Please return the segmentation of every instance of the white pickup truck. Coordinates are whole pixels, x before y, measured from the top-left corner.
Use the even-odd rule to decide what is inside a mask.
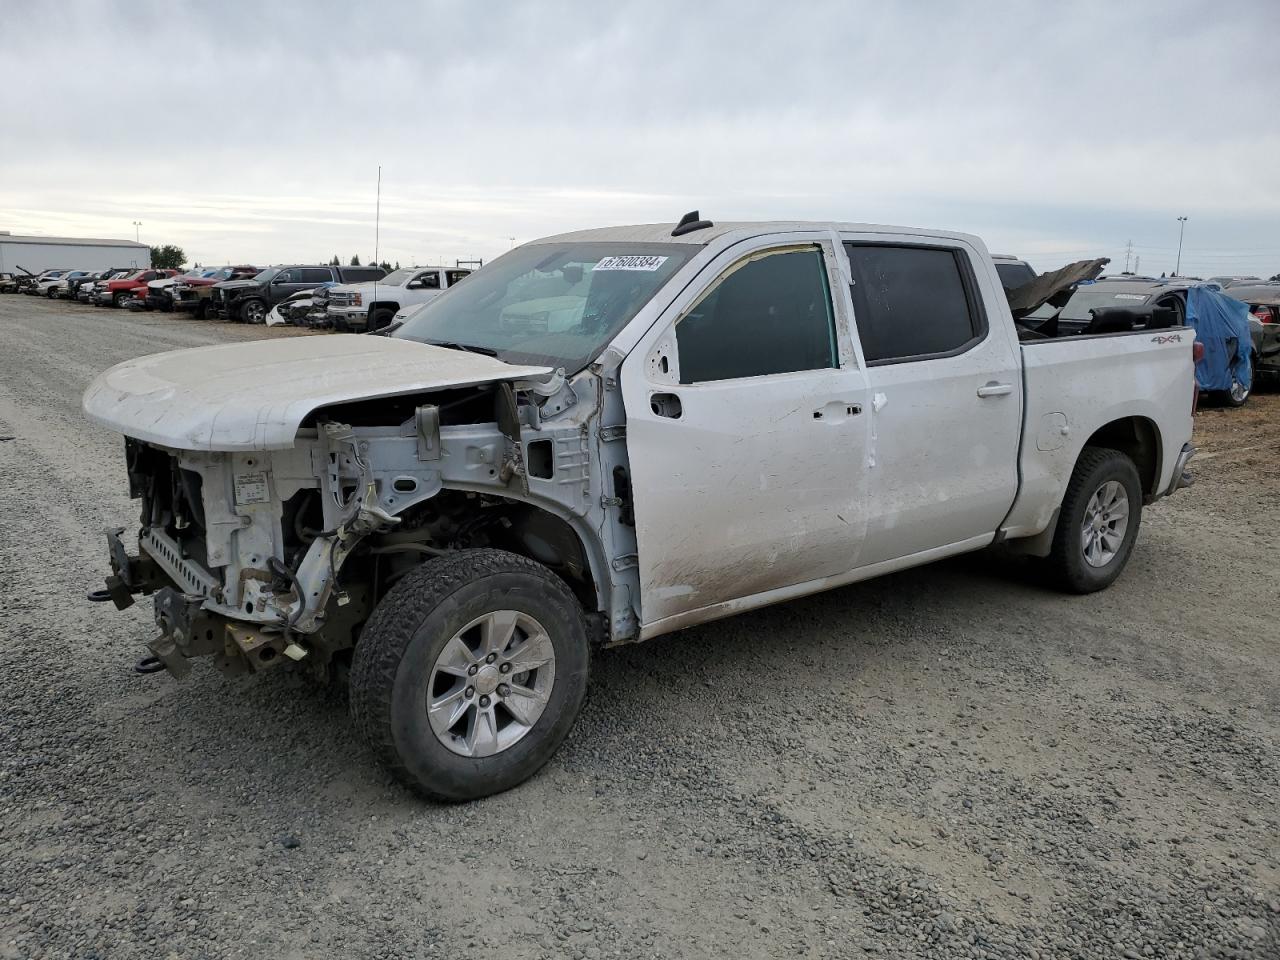
[[[469,275],[471,270],[464,268],[414,267],[398,269],[377,281],[335,285],[329,289],[326,312],[328,320],[336,329],[352,331],[381,329],[389,324],[397,312],[409,306],[428,302]]]
[[[559,235],[516,248],[383,335],[313,337],[197,348],[137,358],[100,374],[83,399],[89,418],[124,435],[129,490],[142,504],[136,554],[116,531],[108,536],[112,573],[91,598],[127,606],[138,593],[152,594],[160,632],[138,669],[187,673],[190,657],[211,656],[224,671],[255,671],[292,663],[325,676],[349,664],[352,715],[384,763],[424,795],[455,800],[492,794],[522,781],[548,760],[570,728],[586,693],[590,646],[634,641],[1002,542],[1038,557],[1061,589],[1085,594],[1111,584],[1131,556],[1143,507],[1187,484],[1194,396],[1193,331],[1180,327],[1021,341],[993,262],[979,239],[959,233],[843,223],[711,224],[692,215],[679,224],[620,227]]]

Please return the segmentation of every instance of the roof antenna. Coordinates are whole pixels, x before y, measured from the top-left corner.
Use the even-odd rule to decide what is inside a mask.
[[[708,220],[701,220],[699,211],[695,210],[687,213],[683,216],[677,225],[671,232],[671,237],[678,237],[696,231],[712,227],[713,223]]]

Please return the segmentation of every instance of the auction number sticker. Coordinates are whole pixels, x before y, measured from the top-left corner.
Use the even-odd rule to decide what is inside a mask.
[[[1127,294],[1120,293],[1114,295],[1113,299],[1136,300],[1143,300],[1147,299],[1147,295]]]
[[[657,271],[669,258],[665,256],[612,256],[603,258],[598,262],[594,269],[596,271],[641,271],[650,272]]]
[[[268,502],[269,498],[266,474],[262,473],[237,474],[234,481],[235,493],[235,499],[238,504],[251,504]]]

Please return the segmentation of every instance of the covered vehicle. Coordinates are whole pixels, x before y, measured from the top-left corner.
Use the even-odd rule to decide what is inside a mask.
[[[428,796],[461,801],[507,789],[538,771],[565,738],[584,700],[592,647],[646,638],[998,543],[1042,559],[1049,581],[1076,594],[1102,590],[1120,576],[1134,547],[1144,507],[1188,484],[1193,402],[1192,331],[1182,328],[1019,340],[999,274],[980,239],[963,233],[847,223],[711,223],[691,213],[680,222],[577,231],[519,246],[376,336],[295,337],[190,349],[136,358],[100,374],[84,395],[91,421],[123,435],[128,489],[141,505],[136,547],[118,530],[107,536],[112,575],[94,597],[124,607],[149,593],[159,631],[145,666],[184,676],[202,655],[230,673],[296,665],[326,677],[349,665],[352,719],[391,771]]]

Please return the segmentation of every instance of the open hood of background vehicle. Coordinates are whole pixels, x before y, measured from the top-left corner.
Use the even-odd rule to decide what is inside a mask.
[[[492,357],[405,340],[361,335],[328,335],[194,348],[150,355],[121,363],[98,376],[89,386],[82,404],[89,419],[127,436],[173,448],[206,451],[248,451],[291,448],[302,420],[318,408],[340,403],[515,379],[540,379],[552,373],[551,368],[511,365]]]
[[[1006,293],[1014,320],[1022,319],[1047,302],[1061,308],[1080,282],[1095,280],[1109,262],[1109,257],[1074,262],[1055,271],[1039,275],[1027,283]]]

